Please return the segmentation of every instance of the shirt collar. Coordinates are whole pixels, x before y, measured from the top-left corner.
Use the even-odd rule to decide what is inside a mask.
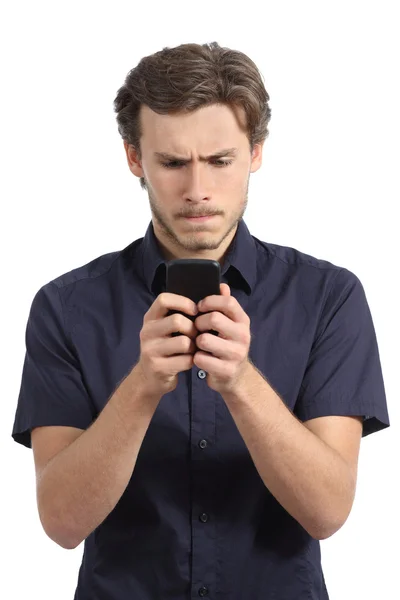
[[[226,255],[224,264],[221,270],[221,282],[225,279],[230,287],[243,288],[248,295],[252,294],[256,280],[256,272],[257,266],[255,241],[242,218],[238,224],[237,230]],[[150,292],[156,295],[165,290],[166,266],[166,260],[163,255],[158,241],[155,235],[152,220],[148,227],[140,248],[138,268],[141,276]]]

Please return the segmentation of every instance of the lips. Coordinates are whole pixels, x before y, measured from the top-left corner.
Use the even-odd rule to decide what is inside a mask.
[[[192,224],[196,222],[196,224],[200,224],[209,222],[212,219],[217,215],[207,215],[205,216],[189,217],[185,217],[186,222],[187,221],[190,221]]]
[[[208,217],[215,216],[215,214],[202,214],[200,215],[186,215],[185,218],[195,218]]]

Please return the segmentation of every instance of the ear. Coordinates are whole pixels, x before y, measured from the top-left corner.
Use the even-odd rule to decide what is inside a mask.
[[[130,170],[135,176],[139,177],[144,177],[144,172],[136,150],[132,145],[124,141],[123,142],[127,158],[128,164]]]
[[[260,143],[255,145],[253,149],[252,156],[250,172],[252,173],[257,171],[261,166],[262,162],[262,154],[264,143],[264,141]]]

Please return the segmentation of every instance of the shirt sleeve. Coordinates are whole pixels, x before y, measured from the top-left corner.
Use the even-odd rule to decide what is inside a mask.
[[[315,339],[310,354],[300,390],[293,412],[302,422],[317,417],[332,415],[363,416],[363,437],[390,426],[384,384],[376,335],[372,318],[363,286],[357,276],[343,267],[335,278],[320,318]]]
[[[31,429],[37,426],[69,426],[85,429],[93,422],[95,411],[84,383],[78,361],[66,334],[60,295],[56,284],[50,282],[42,287],[36,294],[32,302],[27,324],[25,337],[26,349],[19,395],[12,434],[13,440],[31,449]]]

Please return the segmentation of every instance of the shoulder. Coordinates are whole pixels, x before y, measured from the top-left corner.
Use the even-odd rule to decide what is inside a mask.
[[[104,299],[109,299],[115,290],[124,279],[127,272],[133,270],[137,261],[135,256],[140,239],[133,242],[124,249],[108,253],[95,257],[87,263],[72,269],[43,284],[35,294],[32,304],[32,312],[42,312],[43,310],[61,313],[65,310],[68,315],[78,307],[94,308],[95,305],[104,303]]]
[[[310,282],[316,279],[322,279],[330,284],[337,289],[343,287],[350,285],[362,285],[356,274],[344,266],[332,262],[326,259],[317,257],[306,253],[294,247],[280,245],[260,240],[253,236],[255,241],[259,258],[264,265],[273,266],[284,272],[287,271],[292,274],[300,272],[309,278]]]
[[[134,241],[122,250],[114,251],[95,257],[90,261],[71,270],[61,274],[46,283],[43,287],[55,287],[61,290],[79,282],[92,281],[108,275],[114,269],[124,269],[128,263],[133,266],[136,250],[143,238]]]
[[[114,263],[121,257],[121,251],[115,251],[96,257],[86,264],[76,267],[69,271],[58,276],[46,285],[54,284],[57,288],[61,289],[78,282],[90,279],[95,279],[105,274],[112,268]]]
[[[342,265],[336,264],[326,259],[308,254],[296,248],[267,242],[254,238],[256,244],[259,268],[258,273],[259,278],[263,280],[265,285],[269,284],[283,291],[287,288],[295,292],[298,302],[310,301],[314,305],[321,308],[327,301],[335,303],[343,299],[352,291],[356,289],[358,293],[364,294],[363,287],[357,275]]]
[[[264,255],[265,260],[274,261],[288,267],[310,267],[322,271],[327,271],[339,272],[343,267],[335,264],[329,261],[306,253],[294,247],[280,245],[260,240],[253,236],[258,250],[261,255]]]

